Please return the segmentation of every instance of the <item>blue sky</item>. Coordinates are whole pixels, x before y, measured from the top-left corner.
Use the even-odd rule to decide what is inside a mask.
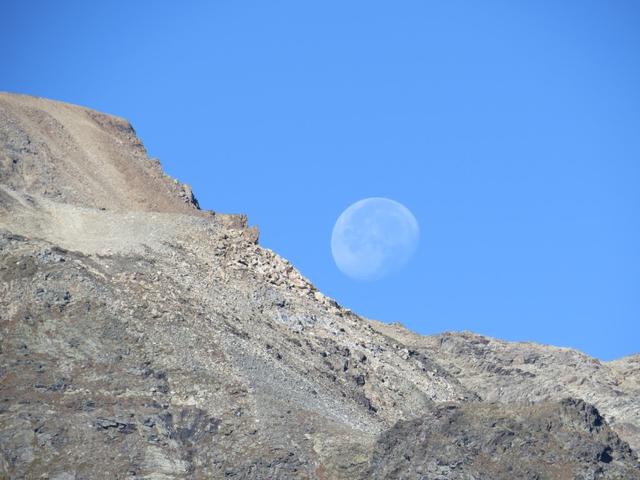
[[[387,321],[399,321],[422,333],[464,329],[512,340],[526,340],[575,347],[606,360],[640,350],[640,6],[636,1],[512,1],[194,2],[42,2],[3,1],[0,35],[0,90],[32,94],[81,104],[130,119],[153,156],[159,157],[168,173],[192,185],[204,209],[244,213],[261,229],[261,243],[288,258],[323,291],[363,315]],[[333,222],[350,203],[369,196],[391,197],[409,207],[420,223],[421,241],[413,261],[398,274],[375,283],[359,283],[342,275],[331,259],[330,240]]]

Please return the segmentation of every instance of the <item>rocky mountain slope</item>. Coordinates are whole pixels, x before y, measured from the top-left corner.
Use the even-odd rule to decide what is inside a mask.
[[[257,231],[247,226],[246,217],[201,211],[189,188],[163,174],[157,161],[150,160],[128,122],[73,105],[25,96],[0,93],[0,478],[105,479],[235,478],[270,479],[361,479],[640,478],[640,466],[634,450],[640,448],[640,370],[637,356],[604,364],[579,352],[531,344],[511,344],[466,333],[424,337],[397,326],[365,320],[323,295],[287,261],[257,244]]]
[[[569,397],[584,399],[597,407],[617,433],[636,450],[640,450],[640,409],[638,403],[640,396],[640,354],[611,362],[602,362],[576,350],[529,343],[507,342],[467,332],[461,333],[446,333],[435,336],[422,336],[410,331],[399,325],[372,322],[375,328],[400,341],[414,351],[430,356],[467,388],[486,401],[503,403],[538,402],[551,399],[558,400]]]

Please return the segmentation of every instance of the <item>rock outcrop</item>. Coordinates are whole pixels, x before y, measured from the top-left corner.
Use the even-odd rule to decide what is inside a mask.
[[[467,334],[422,337],[401,328],[363,319],[325,296],[284,259],[257,244],[257,231],[241,216],[201,211],[190,189],[164,175],[126,121],[65,103],[0,93],[0,478],[150,478],[360,479],[371,478],[640,478],[638,460],[632,448],[638,448],[640,374],[636,357],[605,364],[575,351],[529,344],[510,344]]]
[[[483,478],[490,479],[522,479],[545,478],[555,479],[592,478],[611,479],[636,478],[638,473],[634,455],[630,448],[615,435],[595,408],[581,400],[567,399],[558,402],[543,402],[527,405],[487,403],[475,403],[440,405],[420,418],[400,422],[380,436],[374,451],[370,473],[371,479],[406,478],[455,479]]]
[[[640,449],[640,409],[637,402],[640,397],[640,365],[639,356],[628,357],[612,362],[602,362],[576,350],[529,343],[507,342],[467,332],[459,333],[445,333],[435,336],[421,336],[399,325],[371,322],[374,327],[403,343],[414,351],[430,356],[468,389],[486,401],[508,403],[560,400],[567,397],[581,398],[596,406],[616,432],[636,450]]]

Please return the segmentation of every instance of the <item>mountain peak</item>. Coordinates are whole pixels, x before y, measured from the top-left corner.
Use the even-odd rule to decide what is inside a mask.
[[[149,158],[145,148],[130,123],[122,118],[97,112],[87,108],[31,96],[0,93],[0,175],[3,184],[25,193],[39,195],[59,202],[114,211],[147,211],[204,215],[189,186],[182,184],[163,173],[159,161]]]

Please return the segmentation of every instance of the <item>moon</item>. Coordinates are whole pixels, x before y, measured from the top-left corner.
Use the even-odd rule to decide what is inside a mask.
[[[397,201],[380,197],[370,197],[358,201],[349,206],[338,218],[333,228],[331,240],[331,249],[334,261],[341,272],[353,279],[367,281],[378,280],[402,268],[411,259],[417,247],[420,234],[418,222],[409,209]]]

